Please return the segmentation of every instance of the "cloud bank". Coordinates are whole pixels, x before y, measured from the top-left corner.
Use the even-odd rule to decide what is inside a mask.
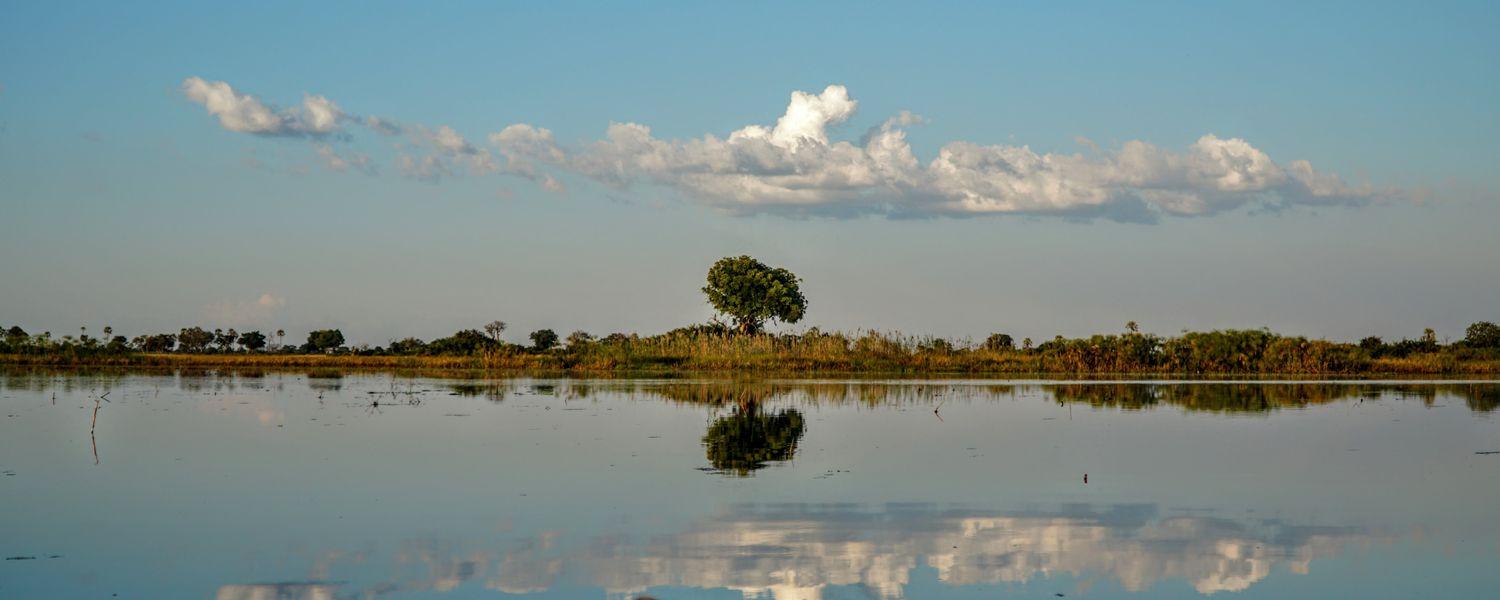
[[[907,129],[925,120],[904,110],[853,140],[834,140],[829,133],[848,122],[859,106],[844,86],[830,85],[817,94],[795,90],[775,124],[749,124],[722,137],[711,134],[692,139],[662,139],[641,123],[611,123],[602,138],[565,148],[548,129],[521,122],[487,136],[488,147],[477,145],[449,126],[402,125],[376,116],[353,117],[322,96],[306,94],[300,107],[278,110],[221,82],[191,77],[182,84],[186,97],[203,105],[227,130],[266,136],[317,137],[345,134],[347,125],[360,125],[381,135],[400,137],[394,162],[397,173],[435,183],[447,177],[502,174],[526,179],[551,192],[566,190],[553,173],[580,176],[621,191],[643,184],[674,189],[688,201],[739,214],[915,217],[1017,215],[1150,221],[1162,216],[1210,216],[1249,206],[1275,209],[1298,206],[1363,205],[1401,192],[1346,182],[1336,174],[1316,170],[1304,159],[1279,163],[1243,139],[1206,134],[1183,150],[1176,151],[1133,140],[1108,151],[1088,142],[1089,154],[1038,153],[1027,146],[989,145],[957,140],[944,144],[930,160],[920,159],[907,140]],[[354,153],[347,158],[324,143],[316,150],[327,168],[375,172],[366,155]]]

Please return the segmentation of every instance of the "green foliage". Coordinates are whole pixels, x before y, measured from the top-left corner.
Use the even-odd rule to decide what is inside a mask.
[[[392,341],[389,346],[389,353],[397,355],[415,355],[424,354],[428,346],[420,339],[412,337],[408,337],[400,340]]]
[[[707,276],[707,284],[702,290],[715,310],[731,318],[740,333],[758,333],[768,320],[795,323],[805,315],[807,303],[799,288],[799,279],[787,269],[770,267],[749,256],[725,257],[711,267]]]
[[[345,338],[340,329],[313,330],[308,334],[306,343],[303,348],[308,352],[321,353],[335,350],[345,345]]]
[[[1181,373],[1246,373],[1256,371],[1266,349],[1277,336],[1266,330],[1223,330],[1207,332],[1188,332],[1179,337],[1167,340],[1162,347],[1163,358],[1169,371]]]
[[[473,328],[459,331],[448,337],[434,340],[428,344],[425,353],[436,355],[476,355],[486,350],[496,348],[499,343]]]
[[[257,330],[244,333],[238,336],[237,343],[242,347],[250,351],[258,351],[264,348],[267,343],[267,336]]]
[[[148,335],[138,336],[133,342],[134,346],[142,351],[149,352],[168,352],[172,351],[178,342],[177,336],[172,334],[152,334]]]
[[[580,349],[595,341],[594,336],[582,330],[577,330],[570,334],[566,339],[567,346],[571,349]]]
[[[107,333],[108,337],[31,335],[18,326],[0,330],[0,361],[36,364],[235,364],[239,358],[275,359],[274,364],[329,364],[336,357],[294,358],[298,354],[327,354],[336,349],[338,357],[387,357],[391,360],[369,362],[369,366],[424,366],[505,370],[640,371],[746,371],[914,374],[1127,374],[1176,375],[1217,374],[1314,374],[1339,375],[1378,373],[1415,375],[1500,373],[1500,353],[1492,346],[1494,330],[1490,323],[1475,323],[1462,343],[1440,345],[1433,334],[1392,343],[1371,336],[1353,344],[1278,335],[1265,330],[1190,331],[1171,338],[1136,332],[1070,339],[1059,336],[1031,349],[1016,351],[1010,336],[996,333],[977,346],[957,345],[945,338],[876,331],[848,334],[810,329],[804,333],[744,335],[718,321],[675,329],[652,337],[617,332],[598,339],[578,330],[569,336],[567,352],[554,351],[559,342],[554,331],[541,329],[532,335],[533,346],[509,345],[479,330],[466,329],[427,344],[413,337],[391,342],[388,348],[361,346],[345,350],[343,332],[334,329],[311,332],[307,345],[265,354],[268,337],[258,331],[237,334],[234,343],[250,353],[230,353],[231,345],[218,342],[232,330],[221,330],[218,335],[199,327],[184,328],[177,334],[147,334],[130,340]],[[183,357],[129,356],[138,353],[170,353],[224,355],[219,357]]]
[[[214,329],[214,344],[219,350],[224,352],[231,351],[239,336],[235,330],[232,328],[225,331],[218,329]]]
[[[557,334],[551,329],[543,329],[532,332],[529,337],[532,342],[533,351],[546,351],[557,345],[559,338]]]
[[[214,334],[199,327],[182,328],[177,335],[177,340],[183,352],[200,353],[208,349],[209,345],[213,343],[215,339]]]
[[[994,333],[987,337],[982,346],[983,349],[993,351],[1009,351],[1014,349],[1014,341],[1011,335],[1000,333]]]
[[[798,442],[804,433],[803,417],[796,409],[788,409],[769,416],[753,404],[735,410],[731,415],[717,420],[709,427],[702,440],[708,460],[714,469],[722,473],[744,477],[772,462],[789,461],[795,454]]]
[[[1500,327],[1491,322],[1484,321],[1474,323],[1468,326],[1463,342],[1467,347],[1489,349],[1500,348]]]
[[[129,342],[125,336],[113,336],[106,344],[103,350],[107,353],[114,354],[121,354],[129,351],[130,347]]]

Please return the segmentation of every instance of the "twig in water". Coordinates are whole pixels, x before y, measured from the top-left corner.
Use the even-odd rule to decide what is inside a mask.
[[[96,399],[96,406],[93,412],[91,421],[90,434],[92,451],[96,466],[100,463],[97,451],[97,444],[95,436],[95,432],[97,421],[97,416],[101,406],[101,401],[103,398],[102,396]]]

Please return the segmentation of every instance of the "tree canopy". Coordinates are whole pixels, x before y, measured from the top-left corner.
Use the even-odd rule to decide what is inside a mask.
[[[550,349],[558,343],[559,339],[558,335],[552,329],[542,329],[532,332],[529,337],[533,343],[533,348],[538,351],[545,351]]]
[[[706,285],[702,290],[715,310],[731,318],[740,333],[758,333],[768,320],[795,323],[805,315],[807,301],[799,289],[800,279],[784,268],[773,268],[749,256],[723,258],[715,263],[708,272]]]
[[[1500,348],[1500,327],[1492,322],[1482,321],[1471,324],[1466,330],[1464,341],[1465,345],[1476,348]]]
[[[306,346],[309,351],[316,352],[324,352],[330,350],[336,349],[344,345],[345,341],[344,334],[338,329],[314,330],[308,334]]]

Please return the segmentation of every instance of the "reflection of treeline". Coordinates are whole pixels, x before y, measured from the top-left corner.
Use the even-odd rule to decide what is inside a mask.
[[[905,406],[979,402],[1032,396],[1064,404],[1073,403],[1137,410],[1171,406],[1193,411],[1220,412],[1263,412],[1359,399],[1412,399],[1432,406],[1442,395],[1460,399],[1472,410],[1486,412],[1500,408],[1500,383],[1343,383],[1339,382],[1273,383],[1244,382],[1144,383],[1117,382],[999,384],[941,383],[826,382],[709,380],[674,382],[581,382],[557,386],[557,396],[580,399],[603,393],[661,398],[681,404],[744,408],[771,405],[826,405]]]
[[[1500,407],[1500,385],[1463,383],[1449,384],[1381,384],[1316,382],[1312,383],[1206,383],[1158,384],[1062,384],[1048,387],[1058,404],[1081,403],[1096,407],[1113,407],[1135,410],[1164,406],[1173,406],[1196,412],[1247,413],[1266,412],[1284,408],[1297,408],[1357,399],[1397,398],[1419,400],[1431,406],[1442,394],[1463,399],[1468,407],[1475,411],[1488,412]]]
[[[756,406],[775,402],[814,405],[834,405],[857,404],[869,406],[881,406],[925,404],[946,400],[972,400],[980,398],[1011,395],[1024,386],[1002,385],[956,385],[940,383],[818,382],[730,380],[720,381],[659,382],[627,389],[632,393],[658,396],[677,403],[716,406]],[[602,389],[620,389],[619,385],[603,384]]]
[[[226,331],[187,328],[175,335],[139,336],[132,341],[115,335],[107,343],[85,335],[55,339],[48,333],[32,336],[13,326],[0,342],[0,361],[27,364],[102,364],[175,366],[416,368],[602,372],[749,371],[818,373],[1091,374],[1103,373],[1176,374],[1391,374],[1500,373],[1500,341],[1484,323],[1476,323],[1462,341],[1442,345],[1429,330],[1421,339],[1388,343],[1372,337],[1355,344],[1280,335],[1264,330],[1224,330],[1165,337],[1136,331],[1071,339],[1060,337],[1035,345],[1025,339],[1018,348],[1009,335],[993,334],[980,344],[884,332],[830,333],[815,329],[799,334],[740,334],[721,326],[694,326],[649,337],[616,333],[600,338],[578,331],[561,341],[549,329],[532,333],[532,345],[511,344],[499,339],[504,324],[487,325],[488,333],[468,329],[430,342],[409,338],[383,346],[345,346],[341,330],[315,330],[303,345],[264,344],[265,337]]]
[[[168,385],[190,390],[218,390],[283,388],[286,376],[303,377],[310,389],[325,390],[342,388],[344,381],[377,378],[374,389],[402,394],[412,391],[437,392],[502,401],[512,395],[546,395],[574,401],[606,396],[668,401],[679,404],[739,409],[772,406],[930,406],[1031,398],[1132,410],[1171,406],[1193,411],[1232,412],[1259,412],[1359,399],[1395,399],[1419,401],[1430,405],[1445,397],[1461,400],[1472,410],[1486,412],[1500,408],[1500,383],[1470,382],[1393,383],[1375,382],[1165,382],[955,383],[939,381],[812,381],[747,379],[699,380],[577,379],[548,380],[475,378],[477,371],[433,371],[419,370],[363,373],[341,369],[277,370],[181,368],[163,369],[0,367],[0,389],[40,391],[108,390],[141,378],[157,386]]]

